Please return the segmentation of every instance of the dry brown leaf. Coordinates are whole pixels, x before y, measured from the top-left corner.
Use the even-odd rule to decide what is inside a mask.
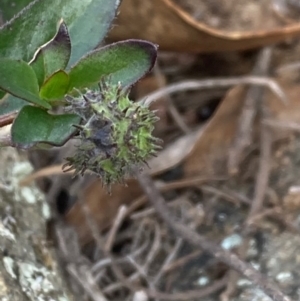
[[[203,130],[203,132],[198,136],[198,140],[194,145],[193,149],[187,157],[184,163],[185,174],[186,176],[193,175],[200,173],[207,174],[213,174],[217,173],[221,174],[225,174],[226,168],[226,164],[225,159],[228,155],[229,147],[232,143],[238,122],[238,119],[242,109],[243,99],[245,95],[245,91],[244,87],[239,86],[230,90],[217,109],[215,113]]]
[[[237,86],[230,90],[212,118],[207,125],[201,135],[199,135],[198,140],[193,149],[187,157],[184,163],[185,176],[203,175],[208,176],[220,174],[224,176],[227,172],[227,161],[229,149],[235,136],[244,98],[245,92],[245,87]],[[273,95],[267,94],[264,100],[271,113],[272,120],[282,125],[276,128],[276,139],[280,138],[291,131],[284,127],[293,123],[295,129],[295,122],[300,127],[300,103],[299,101],[300,89],[299,85],[292,84],[288,84],[281,82],[281,86],[286,93],[289,100],[289,104],[284,104]],[[253,127],[258,128],[258,123]]]
[[[281,86],[287,95],[289,100],[288,104],[285,104],[279,101],[272,94],[267,98],[267,102],[268,106],[276,121],[288,124],[292,122],[300,124],[300,103],[299,99],[300,91],[300,87],[298,83],[287,83],[278,81]]]
[[[86,189],[84,189],[79,197],[83,203],[87,206],[94,221],[97,225],[100,232],[108,228],[111,224],[118,211],[119,206],[129,204],[143,193],[136,180],[128,180],[127,182],[128,188],[121,184],[112,186],[111,194],[108,194],[107,189],[103,188],[102,184],[98,179],[89,185]],[[77,233],[81,245],[84,245],[92,240],[92,234],[87,222],[81,203],[77,201],[67,214],[66,213],[65,219],[68,224],[72,225]]]
[[[149,40],[158,44],[162,50],[198,52],[214,52],[238,50],[256,48],[299,36],[300,34],[300,23],[289,24],[280,26],[266,30],[263,28],[250,31],[226,31],[217,29],[210,27],[203,23],[197,21],[189,14],[177,5],[172,0],[153,0],[149,1],[137,0],[123,0],[118,18],[117,23],[110,33],[109,38],[115,41],[131,38],[137,38]]]
[[[206,26],[224,31],[232,32],[235,31],[245,32],[249,31],[270,30],[282,26],[282,18],[279,19],[275,3],[276,0],[214,0],[207,1],[199,0],[171,0],[178,9],[187,12],[194,20],[205,24]]]
[[[151,175],[157,175],[170,169],[181,163],[189,154],[192,151],[195,144],[198,140],[198,136],[202,133],[204,127],[200,127],[197,131],[184,135],[186,136],[181,137],[169,145],[162,151],[159,153],[158,157],[155,157],[148,161],[148,165],[150,166],[150,171]]]

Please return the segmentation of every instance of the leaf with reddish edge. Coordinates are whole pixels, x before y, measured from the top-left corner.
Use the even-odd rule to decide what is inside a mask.
[[[38,49],[34,55],[33,59],[29,63],[33,68],[37,76],[39,83],[40,87],[44,82],[46,80],[56,72],[59,70],[64,70],[67,66],[70,58],[71,52],[71,43],[66,24],[61,20],[58,25],[58,29],[54,37],[49,41]]]
[[[70,85],[69,89],[89,87],[99,82],[104,76],[109,76],[111,83],[114,84],[121,83],[123,87],[132,85],[140,79],[151,70],[155,62],[157,54],[157,46],[149,42],[140,40],[128,40],[109,45],[91,52],[80,60],[77,64],[72,67],[69,74],[70,78]]]

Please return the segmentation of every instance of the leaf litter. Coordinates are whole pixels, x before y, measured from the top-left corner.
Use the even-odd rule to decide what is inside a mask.
[[[58,214],[51,228],[55,234],[56,245],[67,267],[68,278],[75,294],[85,300],[207,300],[270,300],[266,294],[272,295],[274,300],[297,300],[299,296],[298,284],[300,279],[298,254],[300,247],[299,233],[300,229],[299,136],[300,125],[299,80],[298,76],[299,42],[293,42],[272,47],[268,66],[262,74],[255,69],[255,62],[261,63],[259,54],[267,50],[258,50],[239,54],[237,64],[225,63],[232,54],[212,54],[208,56],[193,56],[193,63],[184,68],[164,69],[174,54],[166,52],[159,59],[159,75],[152,73],[132,90],[132,97],[153,101],[152,106],[163,112],[155,134],[166,142],[161,154],[149,161],[150,169],[144,168],[151,175],[157,189],[162,195],[172,218],[179,224],[184,224],[191,231],[216,246],[222,246],[221,257],[210,247],[203,250],[192,243],[188,236],[180,235],[158,215],[150,202],[151,192],[146,193],[134,178],[126,180],[127,188],[122,184],[113,186],[110,195],[102,186],[100,181],[91,175],[84,178],[71,179],[69,175],[60,173],[61,160],[72,148],[72,142],[60,151],[32,151],[29,155],[38,172],[29,180],[37,179],[47,196],[49,202]],[[227,252],[236,253],[245,267],[256,268],[257,274],[249,281],[247,271],[236,266],[236,261],[227,260]],[[238,155],[231,155],[239,139],[247,137]],[[218,80],[225,75],[225,80],[236,79],[229,85],[220,87]],[[180,85],[177,92],[153,95],[165,89],[173,89],[175,84]],[[258,279],[263,275],[267,276],[265,289],[259,289]],[[241,117],[250,110],[252,117],[248,119],[245,132],[240,130],[247,118]],[[199,84],[191,90],[185,83],[192,81]],[[236,64],[243,67],[243,74],[237,72]],[[256,77],[258,81],[245,82],[245,77],[252,79]],[[235,165],[230,165],[230,154],[235,161]],[[182,124],[186,125],[190,132],[184,132]],[[203,85],[210,78],[211,86]],[[255,101],[246,101],[250,96]],[[201,64],[207,68],[199,70]],[[214,64],[219,68],[211,70]],[[259,92],[250,92],[257,88]]]

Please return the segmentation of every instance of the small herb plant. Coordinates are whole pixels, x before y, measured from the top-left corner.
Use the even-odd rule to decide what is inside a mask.
[[[152,135],[153,126],[158,117],[143,104],[133,102],[127,97],[130,87],[152,69],[156,56],[157,47],[149,42],[138,40],[128,40],[97,48],[109,29],[119,5],[120,0],[91,0],[87,1],[75,0],[55,0],[51,1],[37,0],[32,2],[10,21],[3,25],[0,30],[0,119],[16,111],[18,112],[11,128],[11,145],[20,148],[44,147],[46,145],[61,146],[73,137],[78,137],[77,150],[72,157],[66,158],[65,170],[74,170],[76,174],[82,174],[87,170],[91,170],[101,177],[105,184],[121,181],[125,174],[141,164],[150,156],[155,154],[158,148],[157,141]]]

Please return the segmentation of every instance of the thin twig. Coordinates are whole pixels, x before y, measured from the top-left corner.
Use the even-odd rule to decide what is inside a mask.
[[[148,216],[156,213],[155,209],[152,207],[150,207],[145,209],[132,214],[131,213],[130,219],[134,220],[144,218]],[[167,205],[170,207],[174,207],[177,206],[182,203],[182,199],[180,197],[179,199],[175,199],[171,201],[169,201]]]
[[[117,265],[112,265],[112,267],[114,271],[120,281],[116,282],[114,282],[103,289],[103,292],[107,294],[110,293],[111,293],[122,287],[125,287],[131,289],[133,293],[134,292],[138,290],[141,290],[142,288],[135,285],[133,285],[134,281],[140,278],[140,276],[141,276],[139,272],[132,273],[127,279],[123,274],[121,275],[122,272]],[[116,273],[116,271],[117,269],[119,273]],[[126,258],[127,260],[129,259],[127,258]]]
[[[149,296],[158,298],[158,299],[170,301],[189,301],[194,299],[199,300],[206,297],[207,296],[215,293],[219,291],[225,286],[227,281],[226,277],[225,277],[220,280],[215,281],[213,284],[202,289],[196,290],[187,291],[179,293],[175,293],[175,292],[171,294],[159,292],[157,291],[146,290]]]
[[[17,115],[18,112],[10,112],[12,113],[5,114],[0,116],[0,128],[1,128],[7,125],[12,124]]]
[[[272,137],[269,129],[262,125],[260,140],[261,152],[259,160],[259,168],[258,173],[256,179],[254,196],[249,213],[246,220],[246,228],[244,232],[244,239],[242,244],[237,251],[241,259],[245,258],[247,251],[249,247],[250,234],[251,230],[250,224],[252,224],[253,218],[261,211],[263,207],[263,203],[267,189],[270,169],[271,145],[272,141]],[[236,290],[236,286],[239,276],[236,271],[233,270],[229,272],[229,282],[226,291],[222,294],[221,299],[223,301],[228,301]]]
[[[266,209],[260,212],[255,215],[254,215],[247,220],[247,224],[250,226],[258,222],[264,218],[267,217],[273,217],[275,215],[283,214],[281,208],[277,207],[273,207],[275,208]]]
[[[274,128],[278,128],[282,129],[291,130],[293,131],[300,132],[300,123],[294,122],[284,121],[280,121],[269,119],[267,119],[262,121],[263,124]]]
[[[161,292],[153,288],[148,289],[139,287],[132,283],[132,280],[137,279],[140,275],[146,277],[145,271],[138,265],[134,261],[133,264],[139,270],[128,278],[126,278],[118,266],[114,266],[114,270],[117,276],[121,282],[115,283],[104,289],[106,293],[114,291],[114,290],[123,286],[126,287],[134,292],[140,290],[146,293],[150,297],[165,300],[175,301],[176,300],[181,301],[185,301],[197,298],[203,298],[211,294],[215,293],[221,289],[226,285],[227,281],[226,276],[220,280],[216,281],[211,285],[205,288],[197,290],[187,291],[180,293],[174,293],[170,294]]]
[[[276,75],[281,76],[285,73],[297,72],[297,75],[300,68],[300,62],[292,62],[294,63],[290,63],[282,65],[278,68],[277,67],[276,72],[275,70]]]
[[[117,215],[114,220],[114,222],[112,226],[108,235],[108,237],[104,247],[105,252],[110,252],[110,251],[112,247],[118,230],[123,221],[126,216],[127,212],[127,206],[124,205],[119,208]]]
[[[137,176],[138,180],[148,197],[150,201],[157,211],[158,215],[181,237],[193,245],[199,247],[230,267],[234,269],[249,279],[263,291],[267,295],[275,301],[290,301],[291,299],[280,291],[275,284],[270,281],[264,276],[248,264],[240,259],[234,254],[222,249],[221,247],[210,242],[205,238],[201,236],[184,225],[178,222],[173,219],[169,210],[165,203],[165,202],[158,190],[149,176],[145,174],[139,174],[137,171]]]
[[[220,177],[198,177],[188,178],[180,180],[167,183],[163,183],[158,189],[162,192],[166,192],[171,190],[178,189],[186,188],[194,186],[199,187],[204,183],[206,183],[210,181],[223,181],[227,179],[227,177],[223,177],[219,176]],[[147,197],[148,196],[144,195],[135,200],[128,208],[128,215],[135,211],[142,206],[147,202]]]
[[[246,147],[250,144],[253,137],[252,136],[254,120],[258,110],[258,104],[262,97],[263,93],[263,87],[255,85],[250,87],[247,91],[245,98],[243,107],[240,115],[238,124],[237,128],[237,132],[234,139],[233,144],[229,152],[228,165],[228,170],[230,174],[237,174],[238,170],[238,166],[240,163],[242,154]],[[262,76],[267,75],[270,64],[272,51],[272,48],[264,48],[259,54],[258,58],[253,70],[252,74]]]
[[[284,103],[288,103],[288,98],[282,89],[277,82],[267,77],[251,76],[240,76],[242,77],[220,78],[216,78],[200,80],[194,80],[184,81],[167,86],[164,88],[159,89],[154,92],[149,94],[145,97],[139,100],[140,101],[147,105],[149,105],[153,102],[165,96],[173,93],[188,90],[209,89],[219,87],[230,87],[236,85],[243,85],[241,84],[250,85],[257,85],[269,88],[275,95],[277,97]]]
[[[173,293],[165,293],[154,289],[138,288],[142,291],[146,293],[148,297],[153,298],[170,301],[189,301],[193,299],[200,299],[204,298],[209,295],[216,293],[220,290],[226,285],[227,281],[226,276],[220,280],[216,281],[210,285],[202,289],[193,290],[189,291]],[[114,291],[114,290],[123,286],[128,287],[129,283],[123,280],[123,281],[114,284],[104,290],[107,293]],[[137,272],[131,276],[136,275],[140,273]],[[119,275],[119,279],[124,276]],[[134,277],[130,277],[131,280]],[[135,287],[132,284],[131,287]]]
[[[156,223],[155,222],[154,229],[155,229],[154,236],[154,241],[143,266],[143,268],[147,273],[151,264],[158,253],[160,249],[161,243],[161,231],[159,225]]]
[[[165,98],[167,100],[168,106],[169,111],[172,117],[179,128],[182,132],[186,134],[190,132],[191,130],[184,121],[177,109],[173,103],[173,102],[169,95],[166,95]],[[154,67],[153,70],[159,86],[159,88],[164,88],[165,86],[165,81],[158,64],[158,62],[157,62]]]
[[[268,184],[270,169],[271,146],[272,142],[272,136],[270,130],[262,126],[261,135],[261,154],[259,160],[259,169],[256,181],[255,190],[255,194],[254,198],[249,214],[248,219],[253,219],[251,218],[260,212],[262,207]]]
[[[138,248],[141,243],[141,239],[147,240],[146,241],[148,248],[150,244],[150,234],[152,230],[153,229],[146,231],[147,228],[145,227],[151,225],[152,228],[154,224],[152,219],[144,218],[142,221],[139,225],[137,232],[134,236],[134,240],[131,247],[131,252],[133,252]]]
[[[236,290],[237,282],[239,279],[239,272],[238,272],[235,270],[230,270],[228,274],[228,281],[226,286],[226,290],[224,290],[220,296],[220,300],[223,301],[227,301],[231,300]],[[247,251],[249,247],[249,240],[247,236],[243,241],[243,242],[236,252],[240,259],[243,260]]]
[[[191,260],[197,258],[202,254],[203,254],[203,251],[199,250],[195,251],[193,251],[193,252],[185,256],[178,259],[172,263],[169,264],[163,268],[164,272],[167,273],[175,269],[177,269],[182,266],[186,264]]]
[[[202,191],[207,192],[219,197],[223,197],[225,201],[226,200],[236,205],[239,205],[240,203],[240,198],[237,197],[228,193],[223,191],[220,189],[206,185],[202,185],[201,188]]]
[[[92,299],[92,300],[97,301],[108,301],[101,291],[99,289],[97,286],[96,281],[95,283],[94,278],[88,270],[86,270],[83,272],[79,269],[73,264],[69,264],[68,266],[67,264],[67,270],[70,274],[84,289]]]
[[[142,276],[144,278],[148,285],[153,291],[155,287],[154,285],[150,279],[150,277],[148,275],[148,270],[147,268],[143,267],[136,262],[132,257],[128,256],[127,257],[128,259],[135,268],[141,277]]]
[[[260,113],[261,120],[264,120],[265,105],[259,100],[262,98],[264,90],[263,87],[253,86],[248,89],[244,105],[239,121],[238,131],[229,154],[228,167],[229,173],[234,174],[238,173],[238,166],[241,160],[242,153],[248,145],[250,145],[252,139],[252,132],[255,116]],[[256,179],[255,194],[246,222],[246,228],[244,232],[245,236],[243,242],[237,251],[239,257],[243,260],[246,256],[247,251],[249,247],[250,232],[249,231],[249,222],[262,208],[264,199],[268,184],[269,172],[269,160],[271,153],[271,136],[268,130],[262,126],[260,137],[260,145],[261,151],[258,174]],[[254,75],[264,75],[268,73],[272,52],[272,48],[264,48],[259,54],[256,64],[253,71]],[[229,281],[226,289],[221,296],[221,301],[228,301],[235,292],[236,290],[236,286],[239,276],[235,270],[231,270],[228,277]]]
[[[155,285],[159,282],[162,276],[164,275],[165,271],[165,267],[169,265],[175,258],[180,249],[183,244],[183,240],[184,239],[180,238],[176,241],[175,245],[170,253],[165,260],[161,267],[159,271],[152,282]]]
[[[95,278],[97,278],[97,274],[106,267],[111,265],[112,261],[111,258],[105,258],[103,259],[98,261],[92,266],[91,271],[94,275],[95,273]],[[137,249],[133,252],[127,255],[133,258],[134,258],[141,255],[147,248],[148,247],[148,243],[146,241],[141,247]],[[119,264],[126,263],[128,262],[128,259],[125,257],[120,257],[122,258],[117,258],[116,257],[115,262]]]

